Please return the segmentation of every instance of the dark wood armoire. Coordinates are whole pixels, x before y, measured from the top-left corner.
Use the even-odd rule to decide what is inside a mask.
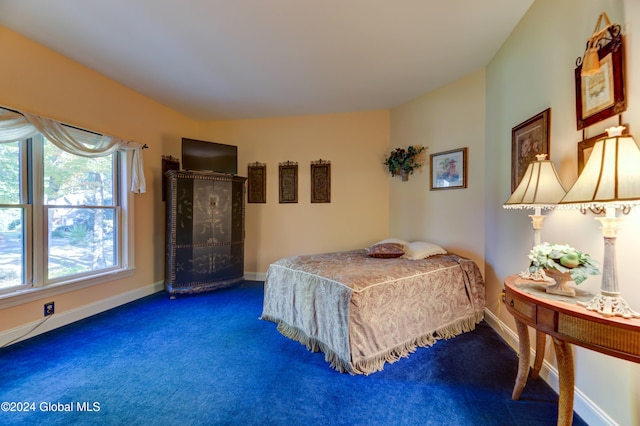
[[[229,286],[243,281],[244,269],[245,177],[209,172],[169,170],[165,175],[167,186],[166,215],[167,230],[166,241],[166,255],[165,288],[174,299],[177,294],[202,292]]]

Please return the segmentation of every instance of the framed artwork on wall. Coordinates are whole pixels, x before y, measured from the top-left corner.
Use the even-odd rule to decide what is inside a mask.
[[[297,162],[288,161],[283,163],[279,163],[279,203],[298,203],[298,166]]]
[[[598,49],[598,54],[600,65],[599,71],[591,75],[582,75],[582,58],[580,57],[576,60],[577,66],[575,70],[576,111],[577,129],[579,130],[625,111],[626,105],[624,82],[623,41],[619,26],[611,26],[609,32],[612,38],[602,38],[607,43]]]
[[[320,159],[320,160],[311,162],[311,203],[330,203],[331,187],[331,165],[330,161]]]
[[[550,147],[549,135],[551,108],[549,108],[534,116],[512,128],[511,193],[515,190],[522,178],[530,162],[536,160],[536,155],[541,154],[546,154],[549,159]]]
[[[248,203],[266,203],[266,163],[255,162],[248,165],[248,178],[247,199]]]
[[[430,155],[430,189],[435,190],[467,188],[467,147],[436,153]]]

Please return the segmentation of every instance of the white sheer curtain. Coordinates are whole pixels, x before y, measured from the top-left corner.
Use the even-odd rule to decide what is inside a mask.
[[[121,150],[133,151],[131,177],[132,175],[131,191],[135,193],[146,193],[146,183],[143,171],[143,161],[141,152],[143,145],[137,142],[125,140],[108,136],[95,134],[63,125],[56,121],[40,116],[26,112],[15,112],[0,107],[0,143],[12,142],[33,136],[40,132],[48,140],[60,149],[75,155],[92,158],[109,155],[116,151]]]

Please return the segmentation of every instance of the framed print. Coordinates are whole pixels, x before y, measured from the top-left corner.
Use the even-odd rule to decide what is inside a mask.
[[[180,170],[180,163],[179,159],[171,156],[164,156],[163,154],[162,159],[162,201],[166,201],[166,193],[167,189],[165,173],[170,170]]]
[[[578,176],[581,173],[592,151],[593,147],[598,140],[608,136],[606,132],[584,140],[578,143],[578,153],[577,157],[578,167]],[[629,128],[627,124],[622,125],[625,127],[622,133],[625,134],[629,134]]]
[[[257,162],[248,164],[248,178],[247,199],[248,203],[266,203],[266,164]]]
[[[331,166],[330,161],[321,160],[311,162],[311,203],[330,203],[331,183]]]
[[[432,154],[430,156],[430,190],[452,189],[467,188],[467,147],[458,149]]]
[[[279,163],[279,203],[298,203],[298,163],[288,161],[283,163]]]
[[[598,55],[600,63],[600,69],[596,74],[584,76],[582,74],[582,57],[577,59],[577,66],[575,70],[576,110],[577,130],[582,129],[610,117],[621,113],[626,110],[626,104],[624,82],[623,42],[619,26],[614,26],[612,31],[617,34],[608,40],[610,41],[598,49]]]
[[[530,162],[536,160],[536,155],[541,154],[549,154],[549,133],[551,109],[549,108],[520,124],[512,128],[511,193],[515,190],[522,178]]]

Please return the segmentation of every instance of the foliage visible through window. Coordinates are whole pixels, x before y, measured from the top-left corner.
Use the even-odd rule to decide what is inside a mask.
[[[121,264],[118,248],[120,205],[117,181],[118,169],[117,153],[103,157],[90,158],[73,155],[61,150],[39,135],[31,140],[0,144],[0,262],[0,289],[40,286],[95,274],[116,268]]]
[[[19,142],[0,144],[0,193],[0,288],[22,284],[25,279],[23,272],[24,267],[23,238],[23,215],[24,209],[20,207],[21,202],[20,155],[21,151]]]

